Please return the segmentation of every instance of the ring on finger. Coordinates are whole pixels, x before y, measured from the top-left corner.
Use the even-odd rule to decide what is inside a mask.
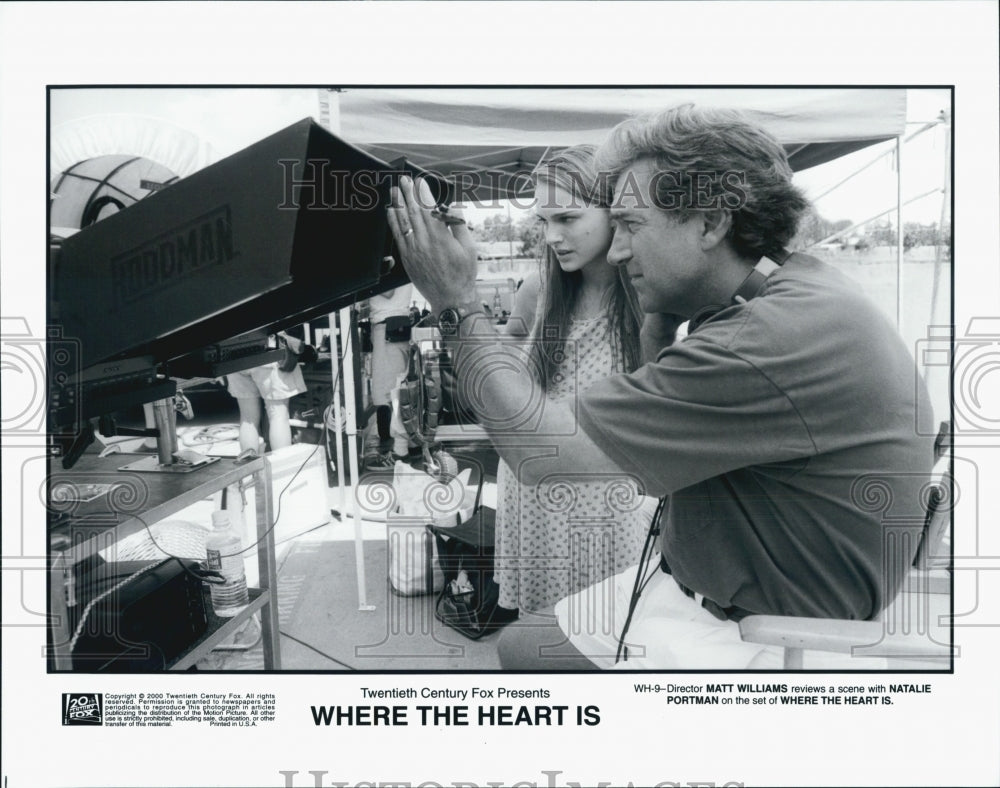
[[[414,229],[410,226],[403,234],[403,238],[408,237],[414,233]]]

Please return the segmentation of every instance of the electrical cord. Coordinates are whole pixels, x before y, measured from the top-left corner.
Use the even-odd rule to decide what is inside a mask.
[[[80,618],[75,629],[70,639],[68,650],[71,654],[75,649],[78,641],[82,633],[84,626],[91,611],[95,605],[105,598],[154,568],[161,562],[157,562],[141,569],[127,577],[100,594],[96,597],[88,602],[81,613]]]
[[[318,450],[318,444],[304,460],[279,494],[275,513],[272,523],[258,539],[239,551],[231,554],[221,554],[220,558],[239,556],[257,546],[274,530],[280,516],[280,507],[282,497]],[[148,537],[154,546],[169,558],[181,559],[163,548],[157,543],[149,525],[139,515],[129,515],[140,521],[145,528]]]
[[[628,649],[625,640],[633,615],[637,607],[640,596],[652,579],[660,569],[658,564],[654,565],[653,572],[648,572],[644,578],[642,573],[647,571],[646,565],[655,551],[655,539],[660,535],[660,521],[666,502],[666,497],[662,497],[659,501],[651,522],[639,561],[628,612],[620,637],[616,654],[615,664],[622,660],[628,661]]]
[[[337,387],[339,383],[339,379],[352,339],[351,333],[349,330],[347,336],[347,341],[344,346],[342,353],[337,356],[339,362],[338,366],[337,373],[333,380],[332,387],[331,402],[324,411],[323,416],[323,439],[327,452],[328,464],[333,465],[333,459],[336,455],[330,444],[330,434],[332,430],[330,417],[333,412],[334,404],[339,400]],[[331,340],[331,349],[333,344]]]
[[[88,602],[81,614],[69,644],[70,652],[75,648],[87,619],[94,606],[108,596],[162,563],[158,561],[130,575]],[[212,570],[204,570],[200,573],[194,572],[185,565],[183,559],[165,550],[156,540],[149,524],[140,515],[132,514],[131,516],[142,524],[151,543],[170,560],[176,560],[183,571],[201,582],[220,584],[226,582],[221,574]],[[280,509],[282,497],[318,450],[318,444],[301,464],[279,494],[273,521],[266,531],[255,541],[236,553],[228,554],[219,557],[240,556],[256,546],[273,531],[280,517]],[[280,633],[319,653],[330,660],[351,670],[356,669],[343,663],[317,649],[283,632]],[[348,340],[341,358],[342,364],[350,345],[350,333],[348,333]],[[334,396],[336,396],[336,386],[339,381],[340,367],[333,383]],[[323,526],[317,526],[298,535],[302,535]],[[283,542],[298,537],[290,537]],[[324,416],[324,429],[327,420]]]
[[[218,442],[235,440],[238,436],[238,428],[233,425],[217,425],[202,428],[192,435],[184,435],[184,443],[189,446],[204,445],[210,445]]]
[[[239,555],[260,543],[276,526],[280,518],[281,501],[283,496],[304,468],[318,451],[319,446],[318,443],[305,459],[278,495],[273,521],[269,529],[252,544],[240,551]]]
[[[333,662],[351,671],[357,671],[358,669],[333,657],[308,643],[301,640],[279,629],[281,635]]]
[[[69,652],[72,653],[75,649],[90,613],[100,601],[157,567],[164,562],[157,562],[129,575],[122,580],[93,599],[85,606],[69,643]],[[316,653],[328,660],[349,670],[356,672],[357,668],[339,660],[316,647],[284,631],[279,629],[279,634]],[[188,569],[180,558],[171,556],[166,560],[175,559],[185,572],[200,580],[206,579]],[[146,526],[148,531],[148,525],[138,517]]]
[[[157,541],[150,526],[145,519],[136,514],[129,515],[139,521],[143,526],[150,541],[156,549],[165,555],[167,560],[171,559],[176,560],[181,568],[188,574],[200,581],[218,584],[225,582],[224,578],[217,572],[210,570],[204,570],[200,573],[190,570],[184,563],[184,559],[167,551]],[[117,590],[163,562],[157,562],[132,574],[88,603],[83,612],[75,634],[71,641],[71,649],[75,644],[87,616],[94,605],[109,594]],[[254,542],[239,552],[220,556],[225,557],[239,556],[257,545],[274,529],[280,515],[280,506],[281,498],[318,450],[318,445],[302,463],[292,477],[279,494],[278,501],[278,511],[271,526]]]

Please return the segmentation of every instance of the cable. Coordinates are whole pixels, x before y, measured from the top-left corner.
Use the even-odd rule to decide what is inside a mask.
[[[326,527],[332,523],[326,522],[310,528],[306,530],[275,543],[275,547],[281,545],[299,538],[322,528]]]
[[[87,603],[82,612],[68,648],[72,652],[81,634],[87,618],[94,606],[108,596],[164,562],[158,561],[130,575]],[[199,574],[189,569],[184,563],[184,559],[169,552],[157,543],[150,526],[145,519],[135,513],[130,515],[142,524],[150,541],[154,547],[166,556],[166,560],[175,559],[183,571],[200,581],[220,584],[226,581],[216,572],[206,570],[206,574]],[[229,557],[240,556],[256,546],[274,530],[280,517],[280,507],[282,497],[318,450],[318,444],[304,460],[279,494],[275,513],[271,525],[258,539],[236,553],[223,555],[219,557]],[[280,633],[338,663],[351,670],[355,669],[284,633]],[[285,542],[324,526],[325,523],[281,542]],[[333,384],[334,397],[336,397],[336,386],[339,380],[340,366]],[[346,357],[350,342],[350,331],[341,361]],[[326,420],[324,415],[324,429]]]
[[[70,639],[68,650],[71,654],[75,649],[78,641],[90,612],[96,604],[109,595],[118,590],[147,572],[158,566],[161,562],[156,562],[135,572],[102,593],[87,603],[80,615],[79,620],[73,634]]]
[[[336,375],[333,380],[332,387],[331,402],[324,411],[323,416],[323,438],[327,453],[328,464],[333,464],[333,459],[336,455],[335,451],[331,449],[330,442],[330,421],[329,416],[335,403],[339,405],[338,387],[340,374],[350,346],[352,337],[349,329],[347,335],[347,340],[344,345],[343,352],[336,355],[339,362]],[[334,343],[331,340],[331,349]],[[346,423],[342,426],[346,427]]]
[[[283,636],[286,637],[302,646],[347,669],[353,671],[358,669],[333,657],[319,649],[279,629],[279,633]]]
[[[318,450],[320,444],[316,444],[314,449],[299,467],[279,494],[271,526],[254,542],[233,555],[240,555],[257,546],[275,528],[280,517],[281,498]],[[344,347],[344,352],[339,358],[341,362],[333,382],[333,396],[336,400],[338,382],[343,362],[347,355],[351,339],[350,331],[348,331],[348,339]],[[327,423],[326,413],[324,411],[324,431]],[[329,457],[329,441],[326,446]]]
[[[278,496],[278,512],[274,517],[272,523],[258,539],[235,553],[220,555],[220,558],[238,556],[242,555],[252,548],[258,546],[276,527],[280,513],[280,504],[281,498],[315,454],[319,447],[318,444],[296,471]],[[132,514],[130,516],[142,523],[150,540],[154,546],[167,557],[182,561],[182,558],[171,553],[158,544],[148,523],[140,515]],[[209,582],[225,582],[220,580],[214,581],[209,577],[198,578]],[[182,567],[190,574],[189,570],[181,563]]]
[[[262,539],[269,534],[271,530],[275,527],[280,518],[280,513],[281,499],[284,494],[316,453],[320,445],[317,444],[295,472],[281,491],[277,499],[275,511],[271,527],[252,544],[240,552],[246,552],[246,550],[259,544]]]
[[[626,662],[628,658],[628,649],[625,640],[633,615],[637,607],[640,596],[648,584],[660,569],[658,565],[654,567],[654,571],[649,573],[643,579],[643,573],[646,569],[646,565],[652,557],[654,539],[660,535],[660,519],[667,500],[665,496],[659,500],[651,522],[638,564],[627,616],[619,640],[616,656],[615,665],[624,658]]]
[[[196,433],[191,435],[185,434],[184,439],[184,443],[189,446],[209,444],[234,440],[238,437],[238,427],[228,424],[226,425],[217,425],[200,428]],[[228,435],[224,438],[219,436],[223,435]]]

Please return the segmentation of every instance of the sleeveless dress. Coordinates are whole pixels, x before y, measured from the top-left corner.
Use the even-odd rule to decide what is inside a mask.
[[[502,459],[498,465],[495,558],[495,576],[500,588],[499,605],[531,613],[553,605],[560,599],[637,564],[650,520],[649,509],[634,483],[618,474],[555,474],[532,486],[520,484],[510,466]],[[565,346],[565,358],[546,393],[549,400],[571,400],[595,382],[618,372],[612,350],[607,317],[603,315],[592,319],[572,321]]]

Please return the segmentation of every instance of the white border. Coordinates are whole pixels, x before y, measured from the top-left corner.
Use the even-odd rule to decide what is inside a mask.
[[[49,83],[380,84],[460,83],[835,84],[956,85],[956,308],[960,334],[971,316],[1000,316],[998,201],[997,7],[988,2],[560,3],[543,4],[272,3],[0,3],[0,201],[3,316],[26,316],[32,328],[43,326],[45,85]],[[121,684],[97,677],[47,676],[38,653],[41,629],[8,628],[3,631],[3,767],[7,786],[281,786],[280,770],[299,770],[301,786],[309,769],[330,771],[324,782],[453,780],[549,783],[544,771],[561,772],[554,783],[613,784],[734,780],[750,784],[997,784],[1000,780],[1000,686],[995,669],[1000,617],[994,609],[981,626],[955,632],[964,652],[953,676],[932,678],[933,693],[885,708],[791,709],[672,707],[632,694],[632,676],[487,677],[422,677],[392,685],[548,687],[554,703],[599,705],[604,719],[597,728],[486,728],[325,729],[310,724],[308,704],[360,702],[357,687],[376,683],[372,676],[189,677],[193,692],[232,688],[278,691],[280,725],[255,731],[191,728],[119,732],[59,726],[60,692],[115,690]],[[3,454],[4,621],[22,585],[45,594],[37,571],[18,572],[44,553],[43,525],[37,504],[15,496],[40,449],[5,443]],[[997,448],[979,444],[962,450],[978,465],[983,493],[977,503],[980,524],[996,523]],[[996,594],[995,570],[978,577],[983,609]],[[997,556],[996,537],[984,531],[981,549]],[[178,685],[145,676],[146,692]]]

